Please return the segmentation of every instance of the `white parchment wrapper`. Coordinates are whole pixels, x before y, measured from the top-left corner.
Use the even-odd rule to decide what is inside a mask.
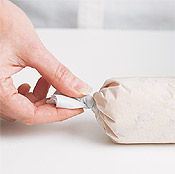
[[[103,86],[100,91],[94,94],[94,99],[99,110],[99,114],[97,115],[97,119],[104,128],[108,136],[114,141],[118,143],[132,144],[135,143],[175,143],[175,78],[120,78],[118,79],[113,79],[107,80]]]
[[[83,108],[88,108],[92,109],[96,116],[97,120],[102,126],[107,134],[113,141],[117,143],[128,144],[151,143],[175,143],[175,78],[114,78],[106,81],[100,90],[94,94],[93,98],[90,96],[86,96],[82,98],[70,98],[65,96],[53,95],[51,98],[50,103],[55,103],[57,107],[70,108],[68,109]]]

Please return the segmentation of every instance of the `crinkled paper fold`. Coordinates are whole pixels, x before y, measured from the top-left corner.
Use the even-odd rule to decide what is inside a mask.
[[[119,143],[129,144],[138,143],[175,143],[175,78],[121,78],[117,79],[111,79],[106,81],[100,91],[95,93],[93,96],[100,114],[96,115],[98,121],[104,128],[106,133],[114,142]]]

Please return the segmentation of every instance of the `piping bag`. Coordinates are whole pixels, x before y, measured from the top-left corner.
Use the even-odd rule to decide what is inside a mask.
[[[113,142],[118,143],[124,144],[155,143],[175,143],[175,78],[173,77],[171,78],[115,78],[107,80],[98,92],[97,92],[92,96],[88,95],[81,98],[72,98],[61,94],[55,93],[51,96],[50,100],[46,102],[54,105],[59,108],[75,109],[79,108],[90,109],[94,112],[97,120],[104,129],[106,134],[111,138]]]

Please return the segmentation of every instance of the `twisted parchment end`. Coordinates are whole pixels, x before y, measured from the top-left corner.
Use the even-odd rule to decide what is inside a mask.
[[[96,114],[98,114],[98,112],[99,112],[97,108],[96,103],[92,96],[88,95],[81,98],[73,98],[60,94],[55,94],[51,96],[50,100],[47,101],[48,104],[55,104],[56,106],[56,107],[60,108],[73,109],[77,109],[81,108],[90,109]]]

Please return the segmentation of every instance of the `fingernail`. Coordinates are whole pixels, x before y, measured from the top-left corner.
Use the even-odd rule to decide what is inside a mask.
[[[73,87],[76,91],[83,95],[87,95],[91,93],[93,89],[93,88],[89,86],[89,85],[82,81],[78,79],[77,78],[74,82]]]
[[[85,89],[79,92],[82,93],[80,94],[86,95],[90,94],[92,92],[93,88],[86,84],[87,85]]]

